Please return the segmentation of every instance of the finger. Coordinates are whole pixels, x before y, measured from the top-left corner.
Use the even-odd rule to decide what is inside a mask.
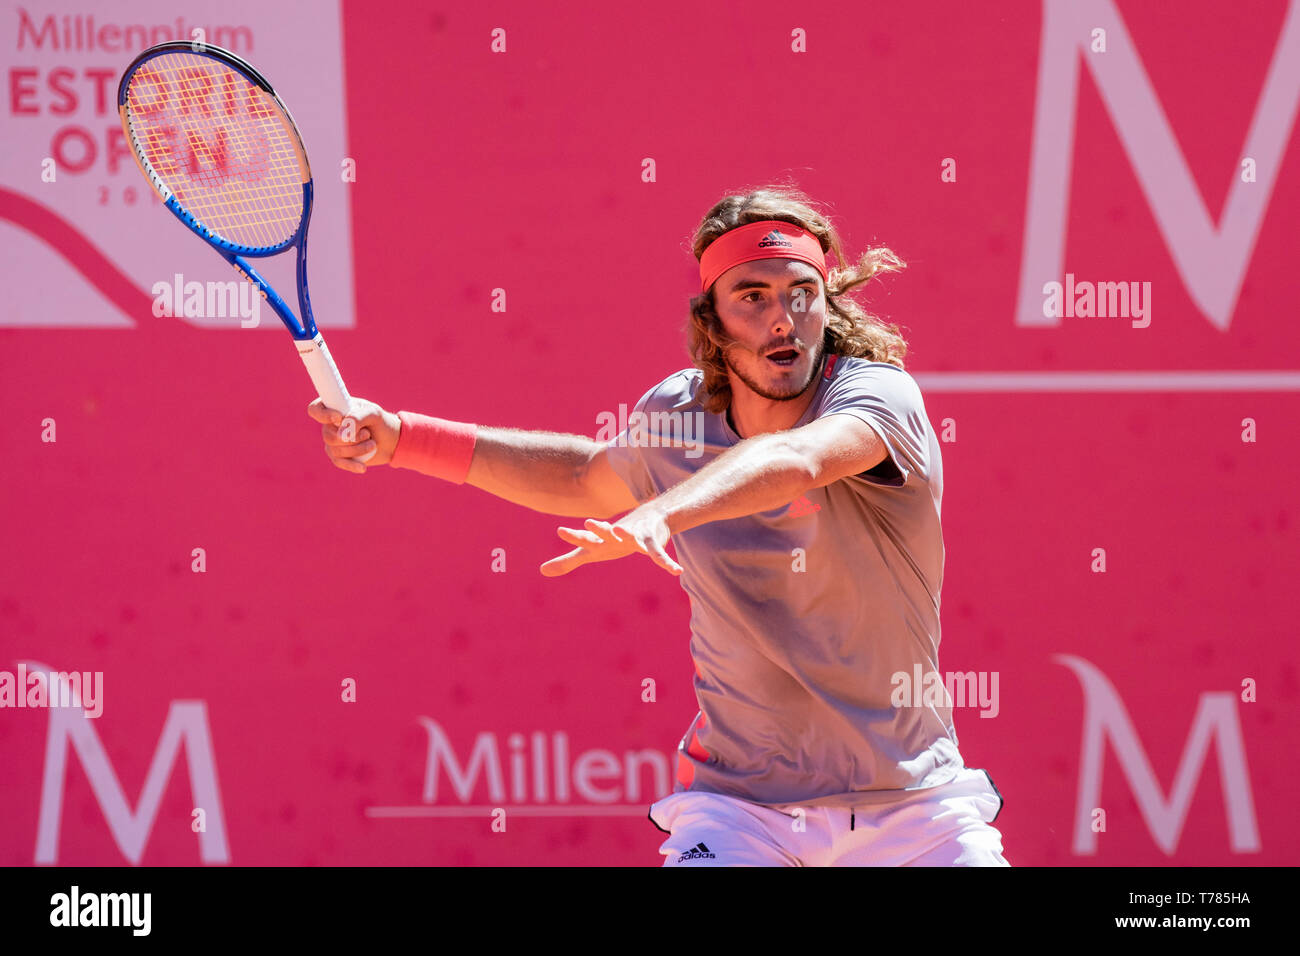
[[[628,528],[616,524],[611,526],[611,533],[618,542],[631,544],[635,548],[642,553],[650,554],[645,544],[638,535]]]
[[[377,443],[372,440],[364,442],[335,446],[334,457],[352,460],[360,458],[368,453],[372,455],[377,449]]]
[[[359,462],[346,458],[330,457],[335,466],[343,470],[359,474],[364,474],[367,469],[365,465]]]
[[[351,438],[347,438],[348,434],[347,419],[343,419],[343,427],[338,429],[339,444],[344,445],[359,445],[370,437],[370,428],[364,428],[358,433],[354,424],[351,430]]]
[[[377,453],[378,450],[377,447],[368,452],[355,458],[354,460],[364,463],[369,462]]]
[[[333,465],[347,471],[355,471],[359,468],[364,471],[364,466],[350,458],[342,457],[338,456],[332,448],[328,447],[324,449],[328,459]]]
[[[566,554],[552,559],[542,564],[539,569],[544,576],[555,577],[568,573],[586,562],[586,550],[579,548]]]
[[[561,527],[557,529],[557,535],[566,541],[572,544],[587,545],[600,545],[606,543],[600,537],[592,532]]]
[[[361,433],[366,430],[355,415],[346,415],[337,429],[339,438],[346,442],[359,442],[370,434],[363,435]]]
[[[341,423],[343,416],[339,411],[326,406],[323,400],[318,398],[309,405],[307,410],[310,417],[319,422],[337,424]]]
[[[623,538],[616,533],[611,525],[607,522],[594,519],[587,519],[585,526],[588,530],[598,535],[602,541],[609,543],[623,543]]]
[[[683,573],[683,568],[669,556],[666,551],[658,542],[652,540],[649,543],[651,549],[647,552],[653,561],[658,565],[676,576]]]
[[[342,428],[329,424],[323,424],[322,429],[322,438],[327,445],[339,447],[353,445],[371,437],[370,433],[366,428],[356,432],[355,427],[350,437],[346,437],[348,433]]]

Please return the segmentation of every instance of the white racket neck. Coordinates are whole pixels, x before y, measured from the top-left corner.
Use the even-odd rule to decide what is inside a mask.
[[[338,369],[322,336],[318,333],[313,340],[295,340],[295,345],[319,396],[327,406],[340,412],[346,416],[351,412],[351,398],[344,384]]]

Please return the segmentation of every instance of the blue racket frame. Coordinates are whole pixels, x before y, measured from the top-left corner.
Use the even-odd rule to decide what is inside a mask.
[[[313,340],[318,334],[311,306],[306,272],[307,233],[312,211],[314,190],[308,162],[308,177],[303,183],[303,214],[295,233],[283,243],[266,247],[251,247],[229,241],[218,235],[182,206],[168,188],[164,206],[184,225],[206,242],[247,280],[256,286],[296,341]],[[240,73],[251,83],[269,94],[288,118],[296,133],[297,126],[287,108],[266,79],[252,66],[229,51],[207,45],[172,40],[145,50],[128,66],[120,80],[117,101],[120,114],[124,110],[130,80],[141,67],[158,56],[181,52],[212,59]],[[300,320],[275,290],[249,262],[248,258],[265,258],[279,254],[296,246],[296,275]],[[307,163],[305,145],[301,153]],[[136,153],[128,137],[128,146]]]

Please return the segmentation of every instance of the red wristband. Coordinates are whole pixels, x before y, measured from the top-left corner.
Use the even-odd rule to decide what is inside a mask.
[[[407,411],[399,411],[398,416],[402,424],[398,442],[389,466],[412,470],[458,484],[465,483],[469,471],[476,439],[477,425],[450,421]]]

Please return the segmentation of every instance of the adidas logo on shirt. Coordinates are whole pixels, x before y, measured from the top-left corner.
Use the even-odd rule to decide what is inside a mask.
[[[715,854],[709,850],[705,844],[701,842],[678,857],[677,862],[680,863],[695,859],[715,859]]]

